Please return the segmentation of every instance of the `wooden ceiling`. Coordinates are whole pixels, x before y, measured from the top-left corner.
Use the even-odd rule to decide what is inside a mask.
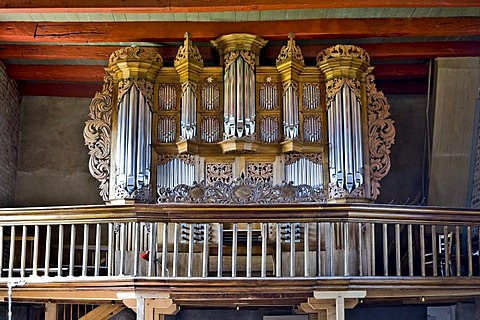
[[[208,42],[224,34],[241,32],[257,34],[270,41],[261,54],[262,64],[273,64],[289,33],[294,32],[307,64],[314,65],[318,52],[334,44],[340,43],[360,45],[370,53],[379,89],[391,93],[426,93],[430,62],[439,57],[480,56],[480,1],[476,0],[361,0],[244,0],[222,1],[174,0],[2,0],[0,4],[0,58],[6,66],[8,75],[18,82],[20,93],[26,95],[49,95],[83,97],[91,97],[100,89],[107,60],[111,52],[125,45],[149,46],[158,51],[165,60],[165,65],[172,65],[178,48],[182,44],[184,33],[189,32],[207,64],[218,64],[218,55]]]

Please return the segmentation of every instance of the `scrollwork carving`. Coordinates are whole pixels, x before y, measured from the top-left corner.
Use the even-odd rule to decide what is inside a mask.
[[[190,38],[190,34],[187,32],[185,35],[184,45],[179,48],[176,56],[174,60],[174,64],[175,66],[181,62],[181,61],[187,59],[191,60],[190,59],[203,63],[203,59],[197,47],[193,45],[193,44]]]
[[[376,199],[380,193],[380,185],[379,181],[389,172],[391,163],[390,158],[390,149],[394,141],[396,132],[394,125],[394,121],[389,118],[390,116],[389,110],[390,106],[386,98],[382,92],[378,92],[374,83],[374,76],[369,74],[366,78],[367,104],[368,116],[368,122],[370,162],[371,188],[371,198]]]
[[[173,202],[192,203],[233,204],[248,204],[252,203],[259,204],[282,203],[322,203],[326,202],[326,198],[322,189],[316,188],[306,185],[294,185],[291,183],[284,183],[280,185],[274,185],[270,182],[261,182],[251,178],[246,178],[243,176],[229,183],[221,180],[219,180],[212,184],[200,183],[194,182],[192,186],[184,185],[186,184],[179,185],[172,189],[162,187],[158,189],[158,194],[157,203]]]
[[[146,60],[155,62],[160,64],[164,63],[162,57],[156,52],[152,50],[140,47],[131,46],[133,47],[125,47],[115,51],[110,55],[109,60],[109,65],[115,64],[120,61],[127,61]]]
[[[339,44],[328,48],[320,52],[317,56],[317,63],[320,63],[329,59],[334,58],[346,57],[347,58],[357,58],[365,61],[369,63],[370,59],[369,54],[363,49],[359,47],[352,45],[343,45]]]
[[[239,50],[237,51],[230,51],[224,54],[224,59],[225,71],[226,69],[227,71],[230,66],[237,58],[240,55],[249,66],[253,69],[254,69],[255,65],[255,54],[250,51],[244,50]]]
[[[293,153],[289,154],[285,154],[285,165],[290,165],[300,160],[300,159],[304,158],[316,164],[323,164],[323,154],[321,153]]]
[[[300,47],[298,47],[295,43],[294,37],[295,37],[293,33],[289,33],[289,39],[287,45],[282,47],[279,55],[277,58],[276,62],[277,64],[289,58],[296,60],[304,64],[304,60]]]
[[[349,193],[347,190],[339,186],[335,183],[329,183],[329,196],[331,199],[344,198],[365,198],[365,189],[364,185],[361,185],[356,188]]]
[[[361,97],[360,84],[358,80],[357,79],[343,78],[334,78],[326,83],[327,106],[328,109],[329,107],[331,102],[334,98],[335,96],[343,86],[345,84],[347,84],[354,93],[358,100],[361,101]]]
[[[158,156],[157,163],[159,165],[164,165],[171,161],[175,159],[178,159],[188,165],[193,165],[195,159],[194,155],[190,154],[161,154]]]
[[[145,98],[151,110],[153,110],[153,100],[154,94],[153,90],[154,86],[151,82],[145,79],[122,79],[118,84],[118,102],[122,102],[121,101],[126,92],[130,89],[132,85],[135,85]]]
[[[109,186],[111,151],[110,152],[111,140],[112,98],[113,86],[113,78],[107,75],[104,79],[104,83],[102,91],[96,93],[90,105],[90,111],[89,116],[91,119],[87,121],[83,132],[85,144],[89,150],[89,170],[93,177],[100,182],[100,195],[105,202],[109,197]]]

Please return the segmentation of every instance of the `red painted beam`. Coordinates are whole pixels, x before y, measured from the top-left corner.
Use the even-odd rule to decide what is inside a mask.
[[[104,68],[101,66],[68,65],[12,65],[6,64],[6,70],[7,74],[12,80],[61,81],[94,82],[102,82],[105,74]]]
[[[36,81],[85,82],[102,82],[105,73],[102,66],[68,65],[16,65],[6,64],[6,70],[8,75],[12,80]],[[428,76],[428,64],[385,64],[376,66],[373,72],[377,79],[407,79],[424,78]]]
[[[452,42],[428,42],[406,43],[388,43],[366,44],[359,46],[367,51],[372,59],[403,59],[449,57],[474,56],[480,56],[480,41],[473,41],[469,42],[465,41]],[[69,60],[108,60],[109,55],[114,51],[120,48],[119,46],[70,45],[24,45],[0,44],[0,59],[29,59],[52,60],[56,59]],[[314,60],[320,51],[332,45],[300,45],[304,58],[308,60]],[[164,47],[152,47],[152,49],[160,53],[165,60],[171,61],[175,58],[178,48],[175,46],[166,46]],[[264,49],[266,59],[276,59],[281,49],[281,46],[268,46]],[[211,50],[211,46],[198,46],[201,54],[204,60],[208,61],[212,59]]]
[[[480,56],[480,41],[449,41],[447,42],[423,42],[401,43],[386,43],[364,44],[357,45],[367,51],[372,59],[407,59],[426,58],[447,57]],[[320,51],[332,46],[329,44],[327,45],[300,45],[303,57],[308,60],[314,60]],[[281,49],[281,46],[268,46],[265,54],[268,59],[276,59]]]
[[[236,33],[251,33],[256,34],[268,40],[284,40],[290,32],[294,32],[298,40],[305,39],[330,39],[384,37],[408,37],[459,36],[480,35],[480,18],[476,17],[470,18],[422,18],[408,19],[404,18],[356,19],[329,19],[284,21],[238,22],[233,23],[221,22],[119,22],[112,23],[94,22],[59,23],[53,22],[0,22],[0,41],[7,42],[67,42],[72,43],[117,42],[150,42],[183,41],[185,31],[192,32],[192,39],[199,41],[208,41],[225,34]]]
[[[68,60],[107,60],[112,52],[120,48],[120,46],[104,46],[82,45],[30,45],[22,44],[18,45],[6,44],[0,44],[0,59],[28,59],[53,60],[57,59]],[[164,47],[148,47],[160,54],[164,60],[174,60],[179,47],[173,46],[166,46]],[[204,60],[211,60],[211,52],[210,47],[200,46],[199,50]],[[108,65],[106,61],[105,66]]]
[[[100,92],[102,89],[103,83],[74,83],[54,82],[52,83],[48,82],[20,81],[18,81],[18,89],[21,96],[53,96],[66,97],[89,98],[93,98],[96,92]]]
[[[476,7],[480,6],[477,0],[394,0],[332,0],[328,1],[308,0],[232,0],[228,1],[220,0],[199,1],[195,0],[145,0],[127,1],[105,0],[101,1],[93,0],[5,0],[0,3],[0,12],[112,12],[167,12],[171,13],[184,12],[208,12],[241,11],[277,10],[300,9],[358,8],[385,8],[392,7],[396,8],[405,7],[415,8],[420,7]]]
[[[376,79],[405,79],[424,78],[428,77],[429,68],[428,64],[383,64],[375,66],[375,67],[372,73],[374,74]]]

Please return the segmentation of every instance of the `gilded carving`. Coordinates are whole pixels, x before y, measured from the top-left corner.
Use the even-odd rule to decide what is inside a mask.
[[[339,44],[328,48],[320,52],[317,57],[317,63],[320,63],[329,59],[346,57],[347,58],[357,58],[365,61],[369,63],[370,59],[369,55],[366,51],[359,47],[352,45],[341,45]]]
[[[248,163],[247,166],[247,177],[249,177],[252,181],[257,182],[267,183],[268,182],[273,182],[273,163],[270,163],[267,162],[263,163]]]
[[[303,158],[304,158],[316,164],[323,164],[323,154],[321,153],[291,153],[285,155],[285,165],[290,165],[298,161]]]
[[[380,193],[380,180],[387,175],[390,170],[391,161],[390,160],[390,149],[394,141],[396,133],[393,120],[389,118],[390,116],[389,110],[390,106],[386,98],[382,92],[377,92],[373,75],[368,75],[366,78],[367,104],[368,116],[368,122],[370,162],[371,188],[371,198],[376,199]]]
[[[89,117],[92,119],[87,121],[84,130],[84,139],[89,151],[89,170],[93,177],[100,182],[100,195],[105,202],[109,197],[109,186],[110,168],[111,152],[110,148],[111,144],[111,130],[112,108],[113,78],[107,75],[104,79],[104,84],[101,92],[97,92],[90,105],[90,110]]]
[[[254,69],[256,60],[255,55],[255,54],[250,51],[244,50],[240,50],[236,51],[231,51],[227,52],[224,56],[224,60],[225,70],[227,70],[230,66],[237,58],[240,55],[249,66],[253,69]]]
[[[185,33],[185,38],[184,45],[179,48],[176,56],[174,61],[174,65],[177,66],[183,60],[194,60],[203,63],[203,59],[197,47],[193,45],[191,39],[190,40],[190,35],[187,31],[187,33]]]
[[[140,79],[134,78],[136,79],[122,79],[118,84],[118,101],[120,102],[125,93],[130,89],[132,85],[135,85],[145,98],[151,110],[153,109],[153,98],[154,94],[153,85],[150,81],[144,79]]]
[[[365,198],[365,189],[364,185],[361,185],[349,192],[345,189],[339,186],[335,183],[329,183],[329,198],[335,199],[340,198]]]
[[[361,96],[360,83],[357,79],[347,78],[335,78],[331,80],[329,80],[326,84],[327,106],[327,110],[330,105],[332,100],[334,99],[336,95],[343,86],[346,83],[354,93],[358,100],[361,101]]]
[[[178,159],[188,165],[194,165],[194,161],[195,159],[194,155],[184,153],[186,154],[161,154],[158,156],[157,163],[159,165],[164,165],[171,161],[175,159]]]
[[[184,185],[186,184],[179,185],[172,189],[163,187],[158,189],[158,194],[157,203],[173,202],[190,203],[236,204],[258,204],[281,203],[324,203],[326,200],[323,190],[306,185],[301,185],[297,186],[290,183],[284,183],[281,185],[274,185],[270,182],[255,181],[249,177],[245,178],[242,174],[242,177],[230,182],[219,180],[213,183],[207,183],[203,182],[199,183],[194,182],[192,186]]]
[[[164,63],[162,57],[156,52],[152,50],[140,47],[133,46],[129,47],[125,47],[115,51],[110,55],[109,60],[109,65],[115,64],[120,61],[141,60],[148,60],[160,64]]]
[[[229,163],[206,163],[206,178],[207,184],[213,184],[218,181],[229,184],[233,179],[233,164]]]
[[[287,59],[293,59],[298,61],[304,64],[304,59],[302,55],[301,49],[297,46],[296,46],[294,38],[295,37],[293,33],[289,33],[289,39],[287,45],[282,47],[279,55],[277,58],[276,62],[277,64]]]

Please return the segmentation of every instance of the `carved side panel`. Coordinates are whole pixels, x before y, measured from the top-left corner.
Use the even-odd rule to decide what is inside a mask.
[[[104,84],[101,92],[97,92],[90,105],[90,111],[89,115],[90,119],[86,123],[84,130],[84,136],[85,144],[88,148],[90,157],[89,162],[89,169],[92,176],[100,182],[100,195],[105,202],[109,197],[109,187],[110,165],[111,156],[110,152],[111,140],[112,99],[113,85],[113,79],[107,75],[104,79]]]
[[[273,167],[274,169],[273,163],[267,162],[262,162],[258,163],[248,163],[247,166],[247,177],[251,179],[253,182],[260,183],[273,183]]]
[[[386,98],[382,92],[377,92],[373,75],[369,75],[366,79],[368,122],[370,162],[371,188],[371,198],[376,199],[380,193],[380,181],[390,170],[391,163],[390,160],[390,150],[391,146],[394,142],[396,132],[394,126],[394,122],[390,117],[389,109],[390,107]]]
[[[218,181],[227,184],[231,183],[233,180],[233,164],[229,163],[206,163],[206,183],[209,185],[213,184]]]

